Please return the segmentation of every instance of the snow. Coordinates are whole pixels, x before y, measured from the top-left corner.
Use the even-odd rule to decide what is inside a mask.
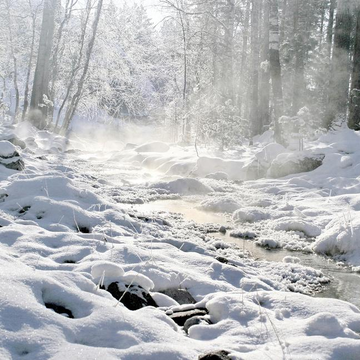
[[[189,195],[200,194],[204,194],[214,191],[210,187],[204,184],[200,181],[196,179],[190,178],[181,178],[176,180],[165,182],[160,182],[152,184],[151,188],[156,189],[162,189],[172,194]]]
[[[13,144],[8,141],[0,141],[0,157],[4,158],[13,157],[16,152],[16,148]]]
[[[160,153],[169,151],[170,147],[166,144],[162,142],[152,142],[150,143],[144,144],[139,146],[135,148],[135,151],[139,153],[144,153],[153,152]]]
[[[224,222],[234,234],[251,238],[261,246],[324,253],[338,257],[356,270],[360,264],[359,180],[360,136],[346,129],[322,136],[318,141],[306,144],[308,152],[325,154],[324,164],[316,170],[279,179],[266,179],[241,182],[232,180],[245,180],[247,166],[255,160],[266,168],[284,149],[268,140],[258,140],[253,148],[219,157],[200,149],[202,156],[198,159],[194,149],[171,146],[167,151],[137,152],[142,145],[100,154],[90,151],[83,141],[55,136],[45,131],[37,131],[23,122],[12,131],[26,142],[27,148],[21,153],[26,165],[24,171],[14,173],[0,168],[0,203],[0,358],[70,359],[194,359],[213,350],[226,349],[235,359],[311,359],[332,360],[357,359],[360,349],[360,311],[356,306],[341,300],[308,296],[323,287],[330,280],[321,271],[303,265],[301,253],[281,256],[278,262],[256,261],[242,248],[211,232]],[[149,291],[159,308],[149,306],[132,312],[97,285],[115,282],[121,286],[137,284]],[[190,200],[188,207],[205,213],[213,219],[212,224],[200,223],[157,210],[153,202],[142,209],[140,202],[178,198]],[[211,324],[202,322],[189,328],[188,335],[167,315],[173,311],[206,307]],[[198,303],[181,305],[160,291],[171,288],[186,289]],[[74,318],[49,308],[51,303],[69,310]],[[230,177],[209,175],[224,172]]]

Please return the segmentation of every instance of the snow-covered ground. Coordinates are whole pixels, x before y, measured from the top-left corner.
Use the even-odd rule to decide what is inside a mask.
[[[250,237],[260,245],[328,254],[358,270],[360,266],[360,196],[360,135],[346,129],[325,135],[316,142],[307,144],[305,154],[290,153],[264,136],[252,148],[242,147],[223,156],[200,148],[200,159],[194,149],[160,143],[136,144],[107,144],[108,152],[94,152],[95,145],[74,137],[69,140],[23,124],[15,128],[3,126],[0,138],[0,162],[7,165],[20,160],[25,164],[24,170],[16,170],[0,165],[0,269],[1,273],[0,312],[0,359],[194,359],[211,351],[226,350],[232,359],[360,359],[360,310],[353,305],[336,299],[316,298],[307,295],[320,290],[330,280],[320,271],[302,265],[295,256],[288,256],[281,262],[254,261],[247,251],[210,234],[219,226],[188,221],[179,215],[141,208],[141,204],[163,199],[181,199],[193,202],[196,208],[210,212],[223,219],[234,236]],[[268,173],[273,174],[290,159],[321,158],[324,164],[313,171],[275,179],[249,180]],[[122,301],[131,292],[142,301],[154,300],[153,305],[131,311],[107,292],[115,282]],[[196,303],[176,301],[168,289],[187,290]],[[199,312],[185,328],[174,321],[178,313]],[[25,144],[13,140],[15,133]],[[24,147],[13,146],[7,140]]]

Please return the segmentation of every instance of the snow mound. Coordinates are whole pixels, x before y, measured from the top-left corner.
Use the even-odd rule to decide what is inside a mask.
[[[244,162],[239,160],[227,160],[219,158],[205,157],[200,157],[197,161],[196,169],[194,171],[194,175],[204,177],[210,174],[219,172],[227,174],[229,179],[234,180],[244,180],[246,177],[246,171],[243,170]]]
[[[301,262],[300,258],[292,256],[285,256],[282,261],[285,263],[290,263],[297,264]]]
[[[16,152],[17,154],[16,148],[13,144],[8,141],[0,141],[0,157],[5,158],[9,158],[15,156]]]
[[[163,153],[168,152],[170,148],[168,144],[162,142],[156,141],[157,142],[152,142],[144,144],[139,146],[134,149],[136,152],[141,153],[156,152]]]
[[[343,335],[345,328],[333,314],[326,312],[322,312],[312,316],[309,320],[305,331],[306,331],[307,335],[315,336],[318,335],[330,337],[338,337]]]
[[[204,177],[207,178],[217,180],[228,180],[229,177],[227,173],[219,171],[220,172],[216,172],[208,174]]]
[[[277,156],[287,151],[283,146],[277,143],[270,143],[263,148],[255,154],[256,159],[257,159],[262,166],[270,166],[271,162],[277,158]]]
[[[275,220],[274,221],[273,226],[274,230],[281,231],[299,231],[305,234],[306,236],[311,237],[316,237],[320,235],[321,233],[321,229],[317,226],[306,221],[301,219],[283,218]]]
[[[128,271],[130,272],[126,272],[122,277],[121,275],[121,280],[126,284],[136,284],[140,286],[147,291],[154,289],[154,283],[151,279],[146,276],[135,271]]]
[[[150,187],[154,189],[162,189],[168,192],[173,194],[188,195],[205,194],[209,193],[213,191],[210,187],[204,184],[200,181],[196,179],[190,178],[182,178],[167,182],[160,182],[152,184]]]
[[[355,217],[357,218],[345,223],[343,219],[335,220],[329,223],[322,235],[317,240],[313,246],[313,250],[318,253],[329,255],[344,255],[348,257],[352,256],[353,263],[360,265],[360,216]]]
[[[233,220],[238,223],[242,223],[249,222],[251,223],[269,219],[270,218],[270,214],[261,209],[259,209],[254,207],[250,207],[245,209],[240,209],[234,212],[233,216]]]
[[[103,278],[119,278],[123,276],[124,275],[124,271],[122,267],[118,265],[111,262],[105,261],[100,261],[91,266],[91,274],[93,278],[95,281],[99,279],[103,276],[105,277]]]
[[[233,212],[241,207],[241,205],[236,201],[230,197],[222,197],[224,196],[220,197],[209,198],[201,202],[200,206],[198,207],[206,211],[218,212],[233,213]]]

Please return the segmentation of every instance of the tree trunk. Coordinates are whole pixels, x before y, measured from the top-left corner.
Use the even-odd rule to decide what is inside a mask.
[[[336,5],[336,0],[330,0],[329,18],[327,32],[327,39],[328,53],[329,57],[331,57],[332,43],[333,39],[333,35],[334,17],[334,13]]]
[[[244,23],[244,27],[242,43],[242,50],[241,61],[240,74],[242,83],[240,88],[240,92],[237,105],[239,110],[240,116],[243,110],[247,91],[246,86],[246,80],[245,74],[247,71],[247,58],[249,30],[250,11],[250,7],[251,1],[247,0],[246,7]],[[243,114],[246,119],[247,117],[245,111],[244,110]]]
[[[304,32],[306,31],[304,17],[306,13],[305,9],[306,3],[300,0],[295,0],[294,17],[294,37],[295,59],[294,77],[293,86],[292,111],[292,116],[296,115],[299,110],[302,106],[304,102],[305,79],[304,78],[304,58],[305,54],[304,47]]]
[[[270,99],[270,80],[269,57],[269,17],[270,5],[268,0],[264,0],[264,10],[263,29],[262,36],[263,40],[262,49],[261,59],[262,63],[261,71],[260,84],[260,92],[259,115],[262,127],[261,132],[265,130],[269,126],[270,122],[270,111],[269,107]]]
[[[92,27],[92,32],[91,37],[89,41],[87,50],[86,55],[85,62],[82,74],[78,84],[78,87],[76,92],[73,96],[70,104],[67,110],[64,121],[63,130],[64,131],[68,130],[69,126],[74,115],[80,100],[84,85],[88,70],[90,62],[91,56],[95,41],[96,35],[101,13],[102,8],[103,4],[103,0],[99,0],[98,3],[94,21]]]
[[[251,36],[252,58],[252,62],[251,81],[252,85],[251,92],[251,108],[250,117],[252,133],[252,136],[258,135],[261,130],[261,125],[259,119],[259,107],[258,109],[259,101],[259,0],[252,0],[251,25]]]
[[[224,68],[224,73],[225,81],[223,81],[223,85],[222,94],[227,102],[228,98],[234,101],[234,75],[233,60],[234,40],[235,6],[235,0],[227,0],[226,9],[226,20],[225,37],[224,41],[225,45],[225,60],[223,64]]]
[[[68,85],[66,91],[64,98],[59,108],[57,115],[56,123],[53,131],[57,131],[59,125],[62,112],[70,96],[70,94],[74,85],[77,73],[80,69],[83,57],[83,53],[85,45],[85,40],[87,28],[89,22],[91,11],[91,0],[88,0],[86,6],[86,14],[84,23],[80,38],[80,44],[79,55],[72,67]]]
[[[15,103],[13,119],[14,123],[16,121],[17,115],[19,108],[20,99],[19,92],[18,83],[17,79],[18,75],[17,58],[15,54],[14,47],[14,42],[12,30],[12,16],[11,16],[9,0],[6,0],[6,5],[7,13],[9,24],[8,23],[9,28],[9,32],[10,48],[11,56],[13,63],[13,80],[15,95]]]
[[[351,86],[350,109],[349,120],[348,124],[351,129],[360,130],[360,6],[358,6],[356,12],[356,28],[354,49],[353,62],[352,82]]]
[[[270,72],[272,88],[274,103],[274,124],[275,140],[278,142],[282,142],[280,126],[279,125],[279,119],[283,113],[283,100],[282,83],[281,72],[280,55],[279,32],[278,9],[278,5],[277,0],[270,0],[270,33],[269,48],[270,68]]]
[[[350,67],[350,51],[352,23],[352,16],[350,12],[350,0],[339,0],[338,9],[336,17],[336,21],[334,39],[334,46],[332,60],[332,66],[328,97],[328,109],[325,118],[325,127],[330,128],[336,119],[345,120],[346,116],[349,87]]]
[[[44,96],[49,97],[50,62],[50,60],[53,42],[53,38],[55,23],[55,12],[57,4],[57,0],[45,0],[43,13],[43,17],[37,61],[32,92],[30,107],[32,111],[41,110],[36,112],[32,118],[35,126],[44,127],[47,114],[47,106],[44,106]]]
[[[35,11],[32,14],[32,35],[31,40],[30,51],[28,67],[27,71],[25,88],[24,93],[24,102],[22,116],[22,121],[24,121],[29,105],[29,85],[30,81],[31,71],[33,65],[34,49],[35,45],[36,29],[36,22],[38,7],[37,7]],[[30,2],[29,0],[29,5],[31,11],[32,5],[31,0]]]

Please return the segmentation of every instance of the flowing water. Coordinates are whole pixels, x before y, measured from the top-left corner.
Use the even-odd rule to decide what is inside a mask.
[[[346,267],[337,265],[334,261],[325,258],[312,253],[296,252],[283,249],[268,250],[255,244],[254,241],[231,237],[228,233],[225,234],[219,233],[212,234],[223,240],[237,245],[241,248],[249,251],[255,259],[268,261],[281,262],[285,256],[293,255],[299,258],[302,265],[312,267],[320,270],[326,275],[332,279],[331,283],[321,292],[316,294],[317,297],[329,297],[347,301],[352,303],[360,308],[360,274],[352,272]],[[213,223],[226,226],[231,225],[231,221],[225,214],[208,212],[196,208],[196,203],[186,201],[180,200],[162,200],[135,206],[136,209],[145,213],[149,213],[153,211],[179,213],[183,215],[184,219],[201,224],[209,223]]]

